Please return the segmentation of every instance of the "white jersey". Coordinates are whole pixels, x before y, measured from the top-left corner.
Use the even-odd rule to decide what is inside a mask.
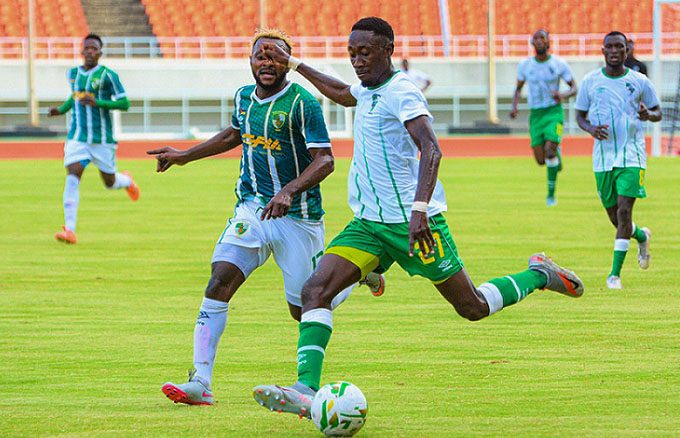
[[[413,83],[422,91],[427,87],[429,80],[429,76],[425,73],[419,70],[411,68],[404,72]]]
[[[518,66],[518,80],[528,83],[528,102],[531,109],[544,108],[559,104],[553,99],[552,91],[559,91],[560,79],[563,79],[567,83],[573,80],[573,76],[569,66],[564,60],[552,54],[546,61],[541,62],[532,57],[523,60]]]
[[[397,71],[388,81],[376,87],[365,87],[359,84],[351,85],[350,92],[357,100],[354,128],[354,152],[348,179],[349,204],[355,214],[355,218],[384,223],[400,223],[409,222],[411,215],[411,206],[415,199],[419,168],[418,149],[405,127],[404,123],[417,117],[424,115],[433,120],[424,96],[404,73]],[[432,216],[446,210],[446,200],[441,182],[437,181],[428,209],[428,215]]]
[[[593,151],[593,168],[595,172],[611,171],[613,167],[635,167],[646,168],[646,157],[644,133],[637,113],[641,101],[648,109],[660,105],[652,83],[646,76],[626,68],[625,75],[614,78],[607,76],[603,68],[587,73],[579,90],[575,105],[576,110],[588,112],[588,119],[592,125],[608,125],[609,138],[605,140],[595,140]]]

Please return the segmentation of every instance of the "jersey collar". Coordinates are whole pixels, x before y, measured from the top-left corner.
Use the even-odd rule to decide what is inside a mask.
[[[552,57],[551,53],[545,61],[539,61],[534,55],[533,59],[534,61],[539,64],[543,64],[549,61]]]
[[[369,90],[375,90],[380,88],[389,83],[400,71],[401,70],[396,70],[386,81],[378,85],[369,87],[365,87]]]
[[[80,75],[84,75],[86,76],[91,74],[97,71],[104,66],[100,65],[102,64],[98,64],[97,66],[92,69],[88,70],[87,71],[82,68],[82,66],[78,66],[78,70],[80,74]]]
[[[605,70],[604,66],[601,70],[602,74],[606,77],[610,79],[618,79],[622,78],[626,76],[630,70],[630,68],[626,68],[624,74],[620,76],[615,77],[607,75],[605,71]]]
[[[261,99],[257,96],[256,91],[256,87],[253,89],[252,96],[255,101],[259,103],[259,104],[268,103],[276,99],[286,93],[292,85],[293,83],[291,80],[282,90],[277,93],[276,94],[264,99]]]

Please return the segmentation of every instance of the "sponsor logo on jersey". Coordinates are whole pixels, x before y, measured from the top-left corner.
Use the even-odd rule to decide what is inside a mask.
[[[251,134],[242,134],[242,141],[250,147],[254,148],[260,145],[266,150],[274,150],[281,151],[281,146],[279,140],[274,140],[260,136],[255,136]]]
[[[272,114],[274,115],[273,116],[272,123],[276,131],[280,131],[283,127],[285,123],[287,115],[287,113],[283,111],[277,111]]]
[[[451,265],[452,261],[450,259],[442,261],[439,265],[439,268],[444,272],[452,268],[453,266]]]

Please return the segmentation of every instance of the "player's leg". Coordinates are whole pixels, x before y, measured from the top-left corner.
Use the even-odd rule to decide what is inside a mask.
[[[555,195],[557,176],[560,169],[560,160],[557,155],[558,143],[551,140],[547,140],[544,145],[545,161],[547,172],[547,178],[548,192],[546,200],[546,204],[549,206],[557,205],[557,201]]]
[[[100,175],[107,189],[125,189],[131,200],[136,201],[139,199],[140,191],[130,173],[126,171],[118,172],[117,169],[115,153],[116,145],[111,145],[101,144],[103,145],[90,146],[93,161],[100,170]]]
[[[65,143],[64,150],[64,163],[67,173],[63,194],[64,224],[61,231],[55,234],[55,238],[66,243],[77,243],[76,232],[77,213],[79,204],[79,186],[81,178],[85,168],[90,161],[90,156],[85,144],[71,140],[69,140]]]
[[[535,161],[536,161],[538,165],[543,166],[545,163],[545,155],[544,148],[541,144],[536,146],[532,146],[532,150],[534,155]]]

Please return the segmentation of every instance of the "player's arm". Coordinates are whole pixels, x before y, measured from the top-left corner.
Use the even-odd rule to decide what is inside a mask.
[[[609,138],[609,132],[608,134],[609,125],[592,125],[587,118],[588,111],[576,110],[576,117],[578,125],[581,129],[589,133],[593,137],[598,140],[605,140]]]
[[[418,176],[418,182],[414,202],[424,203],[426,207],[430,200],[436,185],[439,166],[442,155],[439,145],[428,116],[422,115],[403,123],[421,153]],[[434,253],[435,242],[429,224],[427,212],[412,210],[411,219],[409,225],[409,255],[413,256],[414,247],[417,242],[425,258]],[[429,254],[425,252],[425,248],[430,248]]]
[[[120,99],[112,100],[96,99],[92,93],[88,93],[79,99],[79,103],[84,105],[88,105],[94,107],[103,108],[111,110],[117,110],[126,111],[130,108],[130,103],[127,97],[125,96]]]
[[[652,108],[647,108],[644,103],[640,102],[640,108],[639,106],[638,116],[641,121],[658,122],[662,120],[662,112],[659,104]]]
[[[240,131],[230,126],[206,141],[186,150],[182,151],[169,147],[163,147],[145,152],[150,155],[155,155],[157,160],[157,172],[163,172],[170,168],[173,164],[182,165],[207,157],[219,154],[233,149],[242,143]]]
[[[73,103],[73,97],[72,95],[59,107],[53,107],[48,110],[48,117],[52,117],[64,114],[69,111],[72,107]]]
[[[553,95],[556,103],[560,103],[568,99],[577,94],[578,88],[574,79],[573,78],[569,81],[565,83],[571,87],[566,92],[560,93],[556,91],[553,91]]]
[[[513,119],[517,118],[518,114],[517,104],[521,96],[521,91],[525,83],[525,81],[521,80],[518,79],[515,91],[513,95],[512,104],[510,115],[511,118]]]
[[[347,107],[356,106],[357,101],[350,92],[350,85],[338,79],[323,73],[294,58],[293,63],[300,62],[295,70],[308,80],[311,83],[325,96],[339,104]],[[266,56],[278,63],[286,66],[291,67],[291,55],[285,52],[282,48],[277,45],[268,43],[262,43],[262,49]]]
[[[289,211],[294,197],[316,186],[334,171],[334,158],[330,147],[323,148],[310,148],[309,151],[312,156],[313,160],[298,177],[286,184],[267,204],[263,210],[261,216],[261,220],[274,219],[285,216]]]
[[[432,84],[431,80],[428,78],[426,78],[426,83],[423,89],[422,90],[423,94]]]

